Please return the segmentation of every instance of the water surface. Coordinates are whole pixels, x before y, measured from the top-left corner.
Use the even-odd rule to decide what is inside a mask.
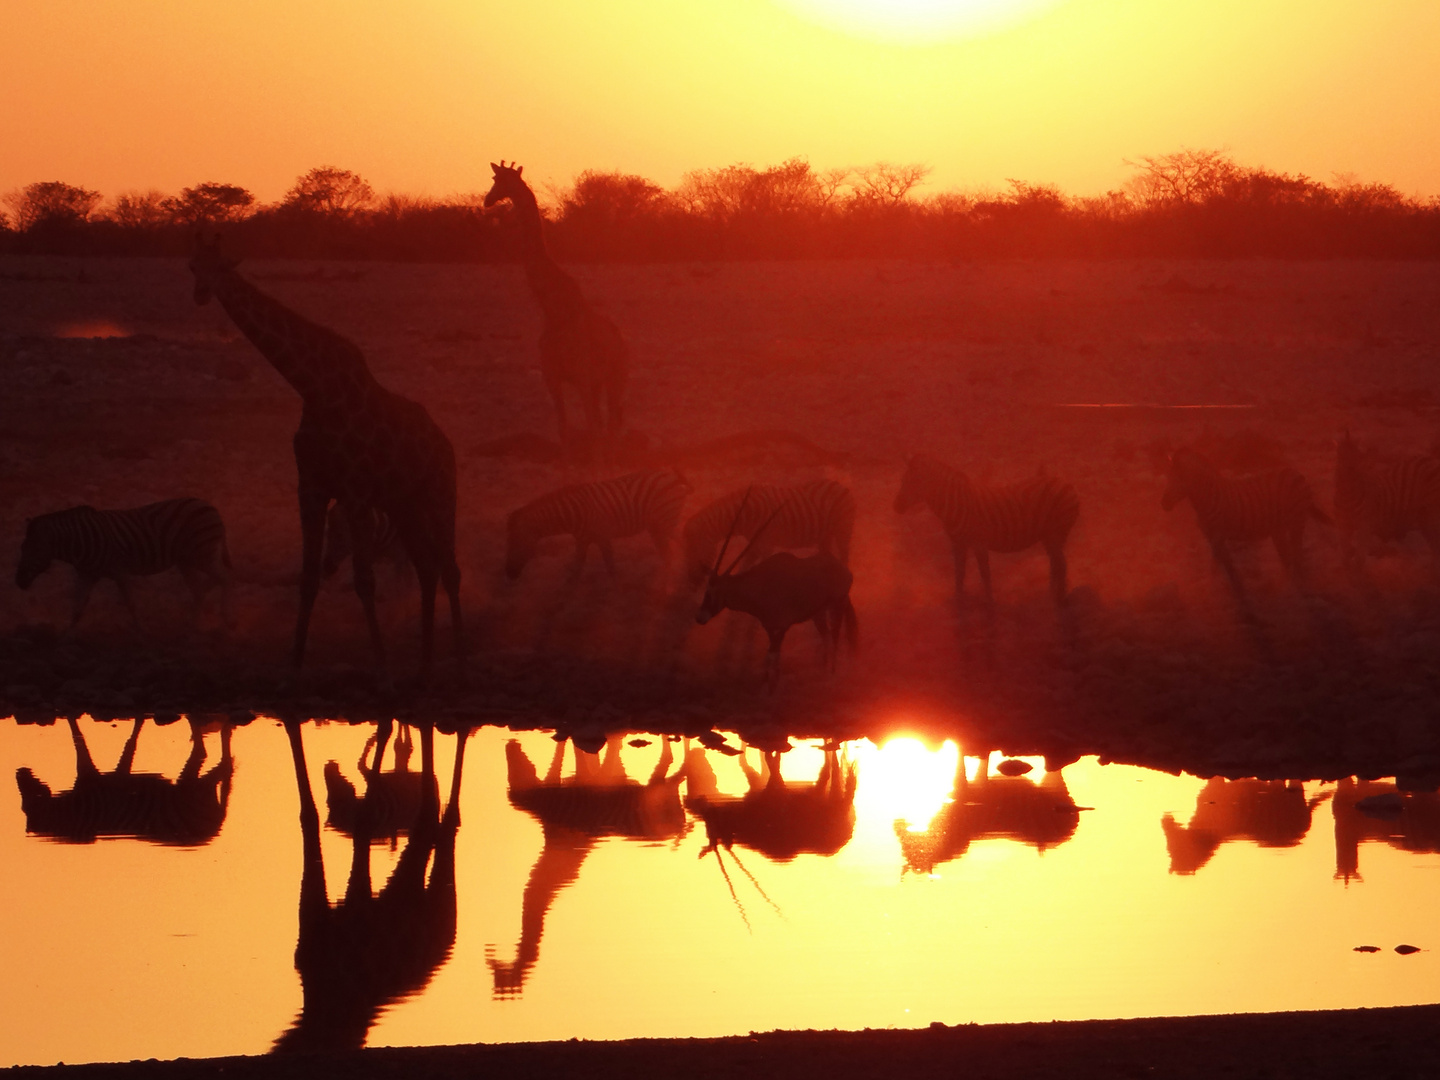
[[[1393,783],[1208,781],[1082,759],[1058,772],[1000,776],[1001,758],[970,755],[957,785],[957,747],[851,742],[833,753],[802,743],[780,758],[785,787],[767,786],[760,752],[736,756],[647,735],[614,738],[600,756],[564,751],[548,784],[558,745],[545,733],[479,729],[468,740],[461,777],[451,893],[446,830],[411,835],[423,752],[416,734],[404,783],[390,783],[369,846],[351,841],[344,793],[366,790],[357,764],[375,728],[306,724],[300,738],[318,814],[329,906],[315,904],[317,876],[306,862],[292,744],[281,724],[263,719],[232,731],[229,783],[218,729],[204,734],[205,761],[194,756],[188,724],[145,725],[135,743],[134,774],[194,775],[185,796],[147,794],[152,811],[87,805],[71,816],[112,837],[29,835],[17,785],[0,802],[0,904],[8,929],[0,946],[0,1065],[251,1054],[306,1040],[375,1045],[719,1035],[778,1028],[854,1028],[1399,1005],[1440,1001],[1432,934],[1440,879],[1440,798],[1395,792]],[[66,723],[0,727],[0,758],[8,778],[24,768],[56,794],[76,784],[76,752]],[[100,774],[115,769],[134,727],[81,720],[79,730]],[[435,735],[438,816],[451,794],[456,736]]]

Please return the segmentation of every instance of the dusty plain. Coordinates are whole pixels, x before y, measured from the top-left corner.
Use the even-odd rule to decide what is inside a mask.
[[[189,493],[213,501],[225,517],[235,569],[236,629],[222,634],[213,609],[195,632],[177,574],[147,579],[137,591],[144,633],[133,633],[111,584],[101,583],[77,635],[64,640],[72,573],[58,564],[28,591],[0,589],[0,698],[22,717],[295,711],[364,720],[382,713],[595,732],[610,728],[861,736],[907,726],[1016,752],[1087,753],[1188,771],[1315,777],[1439,773],[1440,594],[1419,537],[1370,558],[1362,582],[1343,572],[1334,530],[1315,525],[1307,538],[1310,590],[1293,589],[1269,546],[1239,553],[1255,618],[1244,620],[1186,506],[1163,513],[1160,453],[1195,442],[1242,471],[1281,458],[1301,469],[1329,508],[1335,437],[1345,429],[1386,454],[1423,452],[1436,434],[1440,269],[1420,262],[851,262],[577,267],[585,291],[623,329],[634,353],[628,419],[651,451],[613,464],[564,464],[496,454],[495,441],[522,433],[553,438],[553,415],[537,370],[538,315],[517,266],[259,263],[242,267],[264,290],[360,343],[382,383],[424,404],[455,443],[459,465],[459,547],[471,656],[463,681],[445,659],[428,689],[407,684],[416,666],[418,604],[413,583],[381,571],[382,609],[400,688],[392,697],[374,685],[359,607],[342,568],[319,598],[305,675],[286,683],[300,546],[291,445],[300,401],[216,305],[196,308],[183,261],[29,259],[0,264],[0,550],[14,563],[27,517],[81,502],[111,509]],[[790,482],[826,474],[852,485],[860,507],[852,559],[862,650],[826,677],[813,630],[801,626],[787,640],[779,693],[759,692],[763,634],[741,614],[695,627],[696,593],[682,589],[645,537],[621,542],[615,580],[595,558],[577,587],[566,589],[570,541],[553,539],[515,584],[501,574],[506,514],[558,485],[673,460],[694,487],[689,509],[751,481]],[[964,609],[952,604],[951,553],[936,520],[923,508],[901,517],[891,507],[907,453],[928,451],[985,480],[1019,479],[1042,467],[1077,486],[1082,513],[1069,547],[1071,600],[1062,618],[1049,602],[1043,553],[994,557],[996,612],[984,612],[972,563]],[[828,452],[764,438],[706,457],[711,439],[780,429]]]

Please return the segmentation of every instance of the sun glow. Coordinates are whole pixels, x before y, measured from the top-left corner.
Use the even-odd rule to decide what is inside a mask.
[[[780,0],[783,4],[803,16],[846,33],[882,40],[913,44],[925,44],[958,38],[978,36],[1004,29],[1057,5],[1063,0]]]
[[[956,745],[948,740],[939,750],[930,750],[914,738],[895,738],[878,748],[866,740],[851,747],[864,781],[856,791],[857,814],[877,817],[885,822],[904,821],[910,831],[923,831],[950,798],[956,775],[958,752]]]

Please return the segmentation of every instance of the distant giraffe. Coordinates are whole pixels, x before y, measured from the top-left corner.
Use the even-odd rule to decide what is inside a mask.
[[[459,596],[460,573],[455,556],[456,472],[453,446],[422,406],[382,388],[371,373],[361,350],[349,340],[306,319],[257,289],[235,271],[238,261],[223,257],[217,241],[198,240],[190,265],[195,278],[194,300],[203,305],[214,295],[238,327],[303,399],[302,421],[294,438],[303,544],[301,591],[293,654],[295,669],[302,664],[309,622],[320,584],[327,511],[332,499],[342,507],[349,525],[355,588],[362,602],[379,670],[385,672],[385,655],[375,611],[374,536],[377,509],[393,523],[422,587],[422,678],[429,672],[433,648],[435,590],[438,577],[449,596],[456,657],[464,653]]]
[[[522,233],[522,253],[529,287],[542,308],[544,327],[540,340],[542,374],[555,405],[561,443],[569,442],[562,386],[568,382],[578,387],[591,435],[618,436],[623,424],[623,399],[627,377],[628,351],[622,336],[611,320],[591,309],[575,280],[550,257],[545,245],[539,208],[532,190],[522,179],[523,167],[491,163],[495,181],[483,200],[486,208],[508,198],[516,210]],[[609,411],[602,424],[601,396]]]

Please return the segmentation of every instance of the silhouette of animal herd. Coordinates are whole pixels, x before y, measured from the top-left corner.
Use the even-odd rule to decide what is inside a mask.
[[[448,595],[454,655],[462,676],[466,650],[456,549],[456,460],[451,441],[422,406],[380,386],[354,342],[286,307],[241,276],[216,239],[200,237],[190,262],[197,305],[216,298],[242,333],[299,394],[304,410],[293,440],[302,538],[300,589],[290,664],[299,670],[321,579],[350,557],[379,682],[389,685],[386,650],[375,608],[377,558],[413,568],[420,589],[420,679],[431,674],[437,584]],[[849,488],[834,480],[740,487],[699,510],[679,529],[689,481],[673,467],[561,487],[513,510],[507,521],[505,573],[518,578],[546,536],[574,536],[576,578],[592,545],[614,573],[613,540],[648,532],[668,568],[678,530],[684,542],[683,588],[706,587],[695,621],[702,624],[726,608],[754,615],[769,636],[764,682],[777,684],[781,643],[790,627],[813,620],[822,637],[825,665],[833,667],[842,631],[853,649],[859,639],[848,556],[858,507]],[[527,281],[544,319],[539,344],[542,376],[553,401],[562,452],[604,464],[626,444],[624,403],[629,373],[628,349],[618,327],[588,304],[577,282],[547,252],[538,204],[519,167],[496,163],[485,205],[511,204]],[[205,594],[219,585],[225,610],[231,564],[219,513],[200,498],[180,498],[129,510],[63,509],[29,521],[15,580],[24,589],[54,561],[69,562],[78,574],[70,631],[77,625],[95,583],[114,579],[133,617],[127,579],[178,567],[194,595],[197,620]],[[1044,471],[1009,486],[986,485],[924,453],[908,458],[893,509],[902,514],[923,501],[933,512],[953,546],[956,602],[963,601],[966,563],[974,554],[988,608],[994,608],[989,555],[1042,547],[1049,557],[1051,595],[1063,611],[1070,593],[1065,547],[1081,508],[1074,486]],[[1228,476],[1191,448],[1169,454],[1163,508],[1189,500],[1201,531],[1248,616],[1231,546],[1269,538],[1296,585],[1304,586],[1304,533],[1308,520],[1330,523],[1305,478],[1287,466]],[[1337,448],[1335,510],[1347,566],[1357,571],[1368,545],[1421,532],[1440,560],[1440,461],[1426,454],[1383,465],[1366,458],[1347,433]],[[579,429],[566,417],[566,388],[578,392],[586,425]],[[738,560],[722,569],[725,550],[737,535],[748,542]],[[791,549],[815,549],[803,559]]]

